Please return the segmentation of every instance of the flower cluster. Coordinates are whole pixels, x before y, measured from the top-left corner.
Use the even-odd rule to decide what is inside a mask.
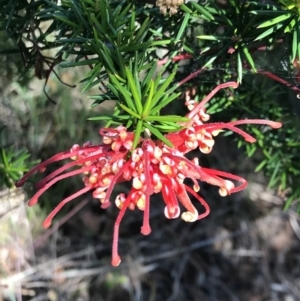
[[[115,200],[115,204],[120,210],[114,226],[112,253],[112,265],[118,266],[121,260],[118,251],[118,241],[120,224],[126,210],[137,208],[143,212],[143,223],[141,229],[141,234],[148,235],[151,231],[149,220],[150,210],[150,197],[161,192],[165,205],[164,215],[171,220],[180,216],[185,222],[193,222],[207,216],[210,211],[208,204],[198,194],[200,187],[198,181],[202,181],[219,187],[219,195],[225,196],[243,189],[247,186],[246,180],[238,176],[225,172],[200,166],[198,158],[190,160],[185,157],[187,153],[198,148],[202,153],[206,154],[210,152],[214,144],[214,138],[220,131],[227,129],[240,134],[247,142],[254,142],[255,138],[237,127],[243,124],[261,124],[277,128],[281,127],[281,123],[263,120],[245,120],[217,123],[207,123],[210,117],[205,111],[205,105],[213,94],[204,98],[202,102],[198,103],[188,98],[186,104],[190,111],[187,115],[190,121],[182,125],[182,129],[175,133],[166,134],[166,138],[172,143],[173,148],[159,141],[141,137],[137,148],[132,149],[134,137],[134,133],[121,126],[114,129],[110,128],[100,128],[100,134],[103,138],[103,144],[97,145],[87,142],[83,146],[75,145],[69,151],[60,153],[41,163],[26,174],[17,182],[17,186],[23,185],[26,179],[37,171],[44,171],[47,165],[53,162],[66,159],[74,160],[48,175],[35,186],[39,189],[29,202],[29,205],[35,205],[42,194],[58,181],[75,175],[82,174],[85,187],[62,201],[48,216],[44,222],[44,227],[49,227],[54,217],[66,203],[87,192],[92,190],[93,197],[99,199],[102,208],[107,208],[110,204],[111,194],[116,184],[126,181],[131,181],[132,187],[127,196],[123,193],[119,194]],[[191,195],[203,205],[203,212],[199,214],[192,202],[189,195]],[[187,178],[193,182],[193,189],[185,183]],[[235,83],[227,83],[227,86],[237,87]],[[71,171],[67,170],[78,165],[79,168]],[[180,205],[186,210],[181,214]]]
[[[185,2],[183,1],[185,0],[157,0],[156,2],[156,6],[160,7],[160,12],[164,15],[166,15],[168,10],[169,10],[170,15],[173,15],[177,13],[178,11],[178,7]]]

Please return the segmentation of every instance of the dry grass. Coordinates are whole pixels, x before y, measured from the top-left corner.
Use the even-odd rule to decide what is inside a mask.
[[[119,268],[112,268],[110,263],[111,234],[116,210],[114,209],[96,215],[92,201],[61,228],[56,231],[49,230],[30,240],[30,231],[24,229],[18,233],[11,231],[12,245],[7,242],[1,246],[2,269],[7,270],[1,281],[4,296],[9,297],[9,292],[17,296],[17,300],[125,300],[147,300],[297,300],[300,293],[299,239],[300,231],[298,223],[300,218],[291,211],[284,213],[273,204],[268,213],[252,219],[243,218],[235,211],[247,213],[245,209],[254,210],[255,205],[241,197],[226,200],[226,211],[222,205],[214,209],[210,217],[205,220],[192,224],[185,224],[180,220],[166,221],[162,213],[162,206],[154,200],[152,208],[152,234],[148,237],[144,237],[138,233],[140,228],[141,217],[134,213],[128,213],[122,225],[120,246],[123,262]],[[92,217],[100,220],[98,229],[90,229],[84,219]],[[27,214],[19,215],[18,222],[14,224],[16,229],[21,224],[28,223]],[[25,231],[29,236],[28,246],[23,246]],[[265,201],[260,200],[260,206],[266,206]],[[4,225],[5,221],[3,216],[0,223]],[[12,218],[12,211],[6,217]]]

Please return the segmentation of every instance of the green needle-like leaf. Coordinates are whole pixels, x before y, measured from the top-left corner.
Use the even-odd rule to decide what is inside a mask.
[[[83,88],[82,91],[83,92],[87,90],[91,87],[91,85],[96,77],[98,76],[99,72],[100,71],[102,67],[102,63],[97,64],[94,68],[92,69],[93,73],[89,80],[88,81]]]
[[[288,24],[284,30],[284,34],[285,33],[291,32],[294,27],[295,26],[297,22],[295,18],[293,18],[289,24]],[[296,27],[299,28],[299,27],[300,26]]]
[[[82,66],[96,64],[99,62],[99,58],[93,58],[95,59],[90,59],[81,61],[73,62],[63,62],[58,65],[63,68],[67,68],[79,66]]]
[[[256,41],[264,38],[278,30],[282,27],[283,27],[283,24],[276,24],[276,25],[270,28],[264,32],[254,39],[254,41]]]
[[[173,147],[173,145],[159,130],[151,126],[149,123],[145,122],[144,125],[148,130],[160,140],[168,146],[171,147]]]
[[[0,155],[1,155],[0,159],[2,160],[3,164],[6,169],[9,168],[9,164],[8,160],[9,161],[8,159],[5,151],[4,148],[1,148],[1,152]]]
[[[261,24],[256,28],[262,28],[272,26],[285,20],[291,17],[291,13],[285,13],[287,14],[283,14],[275,18],[262,23],[263,24]]]
[[[68,19],[67,19],[63,16],[65,15],[57,14],[52,15],[58,20],[65,23],[69,25],[73,28],[80,28],[80,25],[77,24],[73,22]]]
[[[179,122],[177,123],[184,122],[189,122],[190,120],[190,118],[184,117],[173,115],[166,115],[162,116],[148,116],[144,117],[144,120],[149,121],[166,122]]]
[[[114,75],[110,74],[109,73],[109,77],[113,85],[114,83],[116,89],[117,88],[120,92],[124,98],[125,101],[127,105],[131,110],[136,111],[136,108],[132,100],[131,96],[127,90],[123,87]]]
[[[108,29],[108,26],[109,20],[106,13],[108,8],[109,8],[106,2],[106,0],[100,0],[100,18],[102,27],[104,31],[104,33],[107,33]]]
[[[210,21],[213,21],[214,19],[213,15],[209,14],[211,13],[209,12],[202,6],[195,2],[191,1],[191,4],[198,12],[199,13],[204,16]]]
[[[163,124],[161,125],[155,125],[155,128],[162,131],[163,132],[169,133],[172,132],[177,132],[185,128],[181,126],[176,125],[178,126],[173,125]]]
[[[153,108],[157,103],[163,95],[165,91],[169,86],[173,80],[175,76],[176,72],[171,73],[169,76],[165,81],[160,87],[156,93],[152,100],[151,107]]]
[[[134,41],[134,44],[137,44],[141,42],[142,38],[147,32],[148,29],[147,28],[149,25],[150,18],[148,16],[144,21],[143,23],[136,34]]]
[[[199,39],[206,40],[217,41],[228,40],[232,38],[228,37],[219,37],[211,35],[200,35],[196,37]]]
[[[115,68],[114,64],[111,58],[111,54],[110,52],[104,43],[102,43],[102,47],[103,49],[104,50],[100,49],[99,50],[103,58],[107,65],[106,69],[107,69],[111,72],[115,73],[116,74],[117,72]]]
[[[128,81],[129,87],[133,96],[133,97],[135,101],[136,111],[137,109],[138,114],[142,114],[143,109],[141,99],[139,95],[140,94],[137,89],[131,72],[128,68],[129,67],[125,67],[125,70]]]
[[[177,35],[175,39],[175,44],[177,44],[181,38],[183,34],[186,29],[190,16],[190,14],[188,13],[186,13],[183,21],[181,25]]]
[[[134,136],[132,149],[134,150],[137,146],[140,140],[141,134],[143,130],[143,121],[141,120],[139,120],[137,124],[136,129],[134,133]]]
[[[297,33],[297,40],[298,42],[296,55],[298,58],[299,60],[300,56],[300,30],[299,25],[296,29]],[[300,24],[300,17],[298,21]]]
[[[118,14],[115,20],[115,24],[120,24],[126,17],[126,15],[130,9],[132,5],[132,3],[131,3],[127,5],[122,11],[119,15]]]
[[[238,79],[238,83],[241,83],[242,81],[243,74],[242,61],[240,53],[240,51],[238,51],[237,56],[237,67]]]
[[[132,116],[138,119],[142,119],[140,118],[142,117],[135,112],[121,103],[117,104],[125,111],[131,115]]]
[[[281,161],[279,160],[278,159],[272,175],[268,185],[268,188],[270,188],[274,186],[279,179],[276,177],[278,173],[280,165],[281,165]]]
[[[292,49],[292,61],[294,61],[297,55],[298,43],[298,33],[299,29],[297,29],[293,31]]]
[[[255,168],[255,172],[258,172],[263,169],[263,168],[268,162],[266,158],[265,160],[264,160]]]
[[[165,98],[163,98],[163,99],[158,105],[151,109],[150,113],[153,114],[154,114],[159,111],[164,107],[170,103],[175,99],[179,97],[182,93],[180,92],[173,94],[172,95]]]
[[[152,80],[150,80],[149,84],[150,88],[148,96],[146,102],[145,102],[142,114],[144,116],[148,114],[150,109],[153,96],[154,92],[154,81]]]
[[[72,1],[73,5],[73,11],[76,17],[79,22],[79,24],[84,24],[82,25],[86,26],[84,27],[89,29],[89,25],[83,17],[83,13],[81,8],[80,6],[81,2],[80,1],[76,2],[78,1]]]
[[[120,92],[116,89],[115,85],[114,85],[110,83],[108,83],[107,86],[115,96],[118,100],[120,97]],[[111,99],[113,98],[109,98],[107,99]],[[106,100],[106,98],[103,99]]]
[[[251,55],[248,49],[244,44],[242,47],[242,48],[245,56],[250,65],[254,72],[257,72],[255,65],[255,64]]]
[[[181,6],[180,4],[180,9],[185,12],[190,13],[190,14],[194,12],[188,7],[184,4],[182,4]]]

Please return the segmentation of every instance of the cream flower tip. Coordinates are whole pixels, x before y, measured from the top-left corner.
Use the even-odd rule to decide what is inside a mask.
[[[235,186],[233,182],[229,180],[224,180],[225,188],[229,191],[231,191]]]
[[[215,130],[210,133],[215,137],[218,135],[219,135],[220,132],[224,132],[224,130],[218,130],[220,129],[216,130]]]
[[[200,190],[200,186],[198,185],[193,185],[193,189],[195,192],[199,192]]]
[[[204,154],[209,154],[212,150],[212,148],[207,146],[205,147],[200,147],[199,150]]]
[[[98,178],[94,175],[93,175],[89,177],[89,181],[92,185],[93,184],[97,183]]]
[[[185,142],[186,147],[192,150],[196,149],[198,145],[197,141],[187,141],[189,142]]]
[[[196,210],[194,213],[192,212],[187,211],[187,212],[182,213],[181,218],[183,220],[186,222],[195,222],[198,218],[198,213]]]
[[[139,190],[141,189],[143,185],[141,181],[140,182],[139,178],[135,177],[133,180],[132,186],[136,189]]]
[[[166,175],[171,175],[172,171],[171,172],[171,167],[168,165],[160,165],[160,166],[159,168],[162,173]]]
[[[212,139],[205,139],[201,142],[205,143],[208,147],[213,147],[215,143],[216,142]]]
[[[196,157],[192,159],[192,161],[195,165],[199,166],[199,158]]]
[[[112,139],[108,137],[104,136],[103,139],[103,143],[106,144],[111,144],[112,143]]]
[[[144,210],[145,208],[145,200],[142,196],[137,202],[136,204],[137,206],[140,210]]]
[[[208,117],[201,116],[201,120],[204,122],[207,122],[210,118],[210,116]]]
[[[224,197],[228,195],[229,194],[227,190],[225,188],[221,187],[219,190],[219,192],[220,196]]]
[[[125,140],[127,137],[127,132],[125,130],[121,130],[119,136],[122,141],[126,141]]]
[[[76,144],[72,146],[70,150],[71,153],[76,151],[80,149],[80,145],[78,144]]]
[[[120,143],[118,142],[113,142],[111,145],[111,149],[115,151],[117,151],[117,147],[118,147]]]
[[[126,199],[125,194],[123,193],[121,193],[116,197],[115,202],[116,206],[120,209],[122,209],[124,203]],[[106,198],[103,198],[103,202],[105,199]],[[105,194],[106,196],[106,193]]]
[[[111,179],[107,177],[105,177],[105,179],[104,177],[102,181],[103,185],[107,186],[110,185],[111,181]]]
[[[178,217],[179,217],[180,213],[180,209],[179,206],[176,206],[169,208],[166,206],[164,212],[165,216],[169,219],[174,219]]]
[[[188,110],[191,111],[194,109],[195,105],[194,104],[190,104],[188,105],[187,106]]]
[[[94,191],[92,194],[94,198],[96,198],[101,200],[103,201],[100,201],[102,204],[106,196],[106,192],[104,191]]]
[[[123,205],[123,202],[118,198],[116,198],[115,203],[115,204],[118,209],[122,209]],[[102,200],[103,199],[100,199],[100,203]]]
[[[133,144],[131,140],[128,140],[124,142],[124,146],[127,150],[131,150]]]

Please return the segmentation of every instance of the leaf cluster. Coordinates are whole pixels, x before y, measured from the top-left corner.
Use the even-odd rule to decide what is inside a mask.
[[[27,159],[31,156],[26,149],[21,149],[17,150],[14,146],[7,144],[5,141],[6,128],[3,125],[0,130],[0,139],[1,143],[0,146],[0,190],[5,186],[9,188],[14,187],[14,183],[18,180],[23,173],[28,171],[33,165],[38,162],[31,162]]]
[[[288,50],[289,64],[291,65],[296,58],[300,56],[300,11],[295,1],[268,1],[267,4],[260,1],[251,1],[229,0],[223,5],[219,4],[215,1],[210,0],[205,2],[202,6],[192,1],[191,6],[192,14],[201,16],[206,22],[196,21],[196,37],[198,41],[198,50],[196,54],[194,50],[192,54],[201,61],[201,67],[206,68],[223,61],[228,62],[228,67],[234,68],[237,75],[238,82],[242,82],[243,75],[245,71],[260,72],[259,67],[256,63],[256,54],[261,51],[269,51],[279,44],[283,45],[286,40],[289,45]]]

